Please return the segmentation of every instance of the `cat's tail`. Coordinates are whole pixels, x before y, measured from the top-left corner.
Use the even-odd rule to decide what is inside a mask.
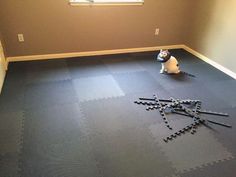
[[[197,77],[195,75],[182,71],[180,71],[180,73],[191,77]]]

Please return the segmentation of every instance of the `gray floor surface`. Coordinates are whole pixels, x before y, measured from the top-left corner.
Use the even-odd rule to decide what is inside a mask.
[[[0,99],[0,177],[191,177],[236,177],[236,171],[236,140],[235,136],[236,132],[236,81],[228,76],[185,51],[180,49],[170,51],[178,59],[182,70],[195,75],[195,78],[182,75],[173,76],[158,74],[161,66],[155,59],[158,52],[151,52],[66,59],[11,63],[6,78]],[[202,107],[209,110],[229,113],[230,117],[219,117],[207,115],[202,115],[202,117],[227,123],[233,125],[231,129],[212,124],[199,126],[195,135],[187,133],[168,143],[163,142],[162,138],[171,134],[170,130],[166,128],[158,111],[146,111],[145,106],[133,104],[140,97],[152,97],[153,93],[162,98],[198,99],[203,102]],[[172,114],[167,116],[175,131],[191,122],[189,118]]]

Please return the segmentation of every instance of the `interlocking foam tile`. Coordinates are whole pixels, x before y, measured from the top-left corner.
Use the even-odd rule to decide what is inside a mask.
[[[102,174],[104,177],[117,176],[129,177],[132,176],[141,177],[145,176],[152,177],[157,177],[168,176],[175,172],[170,163],[166,159],[162,153],[155,145],[147,132],[147,131],[146,131],[139,128],[135,129],[125,129],[121,131],[118,131],[114,134],[96,134],[98,133],[91,134],[92,138],[92,144],[98,165]]]
[[[224,109],[220,109],[216,111],[221,112],[228,113],[229,115],[229,117],[224,117],[209,115],[203,115],[208,119],[213,120],[219,122],[225,123],[230,125],[233,127],[231,128],[227,128],[222,126],[211,124],[212,129],[214,132],[215,137],[220,140],[220,142],[226,146],[234,155],[235,157],[236,153],[236,147],[235,149],[236,144],[236,140],[235,136],[236,132],[236,118],[235,120],[236,114],[236,109],[234,108],[228,108]]]
[[[148,52],[144,52],[130,53],[129,56],[134,59],[137,60],[145,60],[152,59],[156,59],[158,52],[157,50],[157,52],[155,51],[152,52],[152,51]]]
[[[142,105],[135,104],[134,101],[138,99],[138,96],[134,95],[128,95],[124,97],[113,98],[93,101],[85,102],[81,103],[82,109],[84,113],[90,117],[95,117],[99,114],[100,119],[96,119],[96,126],[101,126],[100,130],[109,131],[120,130],[122,127],[133,128],[137,126],[143,126],[147,127],[152,124],[158,123],[162,123],[163,120],[158,110],[154,110],[146,111],[146,106]],[[179,115],[168,114],[167,117],[170,120],[180,119],[183,117]],[[143,93],[139,95],[143,96],[148,94]],[[110,116],[108,120],[108,115]],[[101,118],[101,123],[100,121]]]
[[[228,80],[226,81],[212,82],[211,84],[206,86],[207,88],[208,89],[220,98],[228,103],[232,107],[236,108],[236,93],[235,95],[236,87],[236,81],[234,80]]]
[[[144,107],[140,107],[140,105],[137,105],[133,103],[134,99],[130,98],[126,96],[126,97],[111,98],[107,99],[93,101],[83,102],[81,103],[82,109],[82,111],[86,114],[87,120],[91,123],[95,123],[97,128],[99,127],[98,131],[107,132],[112,132],[122,130],[122,128],[133,128],[135,127],[144,125],[154,121],[160,119],[160,115],[155,112],[147,112]]]
[[[17,85],[19,86],[20,83],[24,83],[26,80],[26,71],[28,62],[10,62],[8,66],[8,70],[7,71],[5,80],[4,85],[8,84],[12,84],[12,86],[16,86]]]
[[[156,71],[156,75],[157,73],[158,75],[161,68],[161,63],[156,61],[156,57],[155,57],[151,55],[148,55],[144,56],[139,56],[131,57],[135,60],[144,68],[145,68],[145,70],[149,72],[149,71],[154,72]]]
[[[74,102],[78,101],[78,100],[75,95],[76,95],[72,82],[68,80],[69,81],[62,81],[46,83],[35,84],[31,84],[26,87],[24,105],[27,109],[30,108],[46,107],[51,105],[60,104],[74,103]]]
[[[19,173],[18,160],[18,153],[9,153],[2,155],[0,153],[0,176],[3,177],[20,177]]]
[[[185,74],[183,74],[181,73],[176,75],[160,74],[154,76],[153,73],[151,73],[156,80],[161,84],[163,88],[169,90],[174,88],[179,89],[185,89],[186,86],[192,86],[197,87],[201,84],[200,83],[197,77],[191,77]]]
[[[175,50],[170,50],[172,55],[177,58],[181,70],[196,75],[198,81],[209,82],[220,80],[226,80],[231,79],[229,76],[218,70],[212,66],[206,63],[200,59],[193,55],[182,49],[179,49]]]
[[[23,121],[23,112],[11,112],[7,113],[1,113],[0,120],[0,145],[1,143],[0,150],[0,176],[6,176],[17,177],[18,175],[19,170],[18,168],[19,154],[21,150],[22,145],[22,141]]]
[[[195,177],[203,177],[201,176],[208,177],[234,177],[236,173],[235,165],[236,161],[236,159],[231,159],[233,160],[225,161],[222,163],[216,163],[210,166],[207,166],[203,168],[194,170],[192,171],[187,172],[183,174],[182,173],[182,177],[190,177],[188,176]]]
[[[109,69],[111,73],[126,73],[133,72],[144,71],[145,69],[139,65],[137,61],[133,60],[129,57],[125,56],[119,56],[121,57],[113,58],[107,58],[102,60],[106,65]]]
[[[229,80],[233,79],[229,76],[225,74],[219,70],[210,65],[206,63],[200,63],[202,64],[190,65],[183,67],[189,70],[185,71],[195,75],[199,81],[206,83],[218,81],[223,80]]]
[[[0,100],[0,114],[4,112],[19,111],[23,109],[25,107],[23,106],[24,100],[24,95],[25,91],[24,89],[25,87],[17,85],[8,87],[10,86],[8,84],[7,82],[9,81],[6,81],[1,93]]]
[[[74,87],[76,91],[78,97],[80,102],[85,101],[99,99],[113,97],[125,96],[123,92],[117,83],[111,75],[105,75],[107,76],[102,76],[83,78],[73,80]]]
[[[171,175],[173,176],[169,176],[172,177],[181,177],[178,175]]]
[[[25,64],[27,65],[26,72],[26,82],[29,83],[36,83],[45,82],[58,81],[70,79],[70,74],[65,60],[56,60],[58,61],[52,60],[47,60],[43,61],[29,62]]]
[[[229,160],[233,158],[232,153],[227,150],[212,134],[210,130],[207,127],[203,126],[198,127],[197,133],[193,135],[190,133],[185,133],[184,135],[180,136],[173,140],[166,143],[163,141],[163,137],[165,137],[169,135],[171,131],[165,128],[163,123],[159,124],[152,124],[149,128],[158,145],[164,153],[172,163],[175,169],[180,173],[203,167],[209,165],[223,161]],[[172,125],[175,125],[175,129],[173,130],[175,133],[175,130],[185,126],[190,121],[189,118],[187,118],[180,120],[176,120],[172,122]]]
[[[199,64],[203,64],[205,62],[203,61],[190,53],[189,53],[183,49],[173,49],[175,50],[170,50],[172,56],[173,56],[178,60],[180,67],[182,66],[186,66]]]
[[[126,94],[141,92],[151,91],[155,89],[157,90],[159,89],[163,89],[163,88],[150,74],[145,71],[141,72],[137,72],[122,74],[113,74],[113,75],[115,79],[118,83],[121,88],[124,92]]]
[[[66,177],[64,176],[73,177],[96,177],[100,176],[92,153],[91,152],[91,145],[86,132],[87,130],[82,113],[78,104],[69,104],[63,105],[52,106],[47,108],[34,110],[26,110],[25,121],[24,141],[21,162],[21,176],[28,177],[40,177],[44,176],[51,177]]]
[[[20,143],[22,130],[23,120],[23,112],[21,111],[17,112],[13,112],[5,113],[1,113],[0,122],[0,145],[1,143],[0,150],[0,154],[8,153],[17,152],[19,151],[19,147]]]
[[[116,176],[129,177],[131,176],[140,177],[146,176],[151,177],[169,177],[175,172],[166,158],[156,145],[148,130],[148,125],[158,119],[158,115],[153,112],[148,112],[133,103],[133,98],[121,97],[115,98],[94,101],[84,102],[82,103],[82,109],[85,115],[91,133],[90,134],[93,150],[101,172],[104,177]]]
[[[83,57],[79,58],[67,59],[67,64],[69,68],[71,78],[75,79],[77,78],[88,77],[92,77],[97,76],[106,75],[110,73],[106,65],[97,57]]]
[[[0,98],[0,114],[3,112],[20,111],[23,109],[23,105],[25,89],[25,76],[24,67],[22,67],[22,63],[20,61],[19,64],[12,64],[12,62],[9,66],[9,68],[6,74],[6,76],[2,90]],[[21,68],[22,70],[22,71],[20,70]]]
[[[166,88],[165,86],[165,89],[171,93],[171,96],[175,98],[184,99],[188,99],[201,100],[202,102],[202,109],[209,109],[213,111],[217,111],[220,108],[225,108],[230,107],[230,104],[226,101],[221,99],[218,95],[211,92],[204,84],[198,85],[194,84],[194,85],[185,86],[184,88],[176,88],[170,87],[172,88]]]
[[[168,99],[172,96],[171,95],[166,89],[160,88],[159,89],[155,89],[147,91],[141,92],[143,91],[139,92],[137,92],[128,94],[126,95],[131,96],[135,99],[133,100],[138,100],[138,98],[150,98],[152,99],[154,94],[160,99]]]

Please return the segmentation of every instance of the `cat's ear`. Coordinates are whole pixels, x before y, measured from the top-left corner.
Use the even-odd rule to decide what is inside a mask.
[[[163,52],[165,50],[161,49],[160,52]]]

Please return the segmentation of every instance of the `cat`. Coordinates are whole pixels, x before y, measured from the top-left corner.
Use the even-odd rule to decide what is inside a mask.
[[[171,55],[169,51],[165,49],[165,50],[162,49],[158,55],[157,58],[158,61],[161,62],[162,67],[161,68],[160,73],[177,74],[181,72],[179,68],[179,66],[178,62],[176,58],[172,56]]]

